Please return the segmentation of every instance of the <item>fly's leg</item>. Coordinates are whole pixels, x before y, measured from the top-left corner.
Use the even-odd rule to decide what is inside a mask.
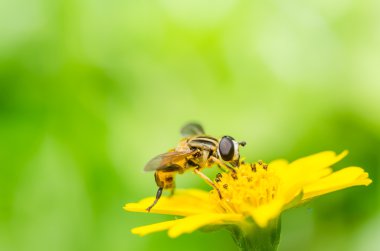
[[[206,149],[202,151],[201,164],[200,166],[205,166],[208,160],[210,154],[210,150],[208,149]]]
[[[146,209],[149,213],[150,211],[156,204],[160,198],[162,194],[163,188],[161,187],[160,186],[156,194],[156,198],[152,204],[147,208]]]
[[[213,160],[212,161],[218,165],[221,169],[225,171],[228,170],[232,172],[236,173],[236,170],[232,167],[215,157],[213,156],[212,156],[209,158]]]
[[[175,186],[174,184],[170,191],[170,196],[171,198],[174,194],[175,190]]]
[[[204,174],[197,168],[194,169],[195,174],[196,174],[200,177],[208,184],[214,188],[218,193],[220,199],[222,199],[222,196],[220,191],[216,186],[211,179]]]
[[[220,166],[222,165],[217,164],[217,167],[223,172],[228,172],[229,170],[230,169],[225,169],[227,168]]]

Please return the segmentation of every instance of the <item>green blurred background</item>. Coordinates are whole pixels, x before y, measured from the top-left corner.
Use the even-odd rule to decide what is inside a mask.
[[[156,194],[156,187],[152,173],[141,172],[144,165],[151,157],[174,146],[179,139],[179,128],[188,121],[200,121],[210,135],[221,136],[226,134],[249,143],[241,153],[251,161],[262,159],[268,161],[282,157],[292,160],[322,150],[350,150],[350,154],[338,167],[357,165],[366,168],[374,182],[371,186],[353,188],[322,197],[307,205],[284,213],[281,250],[378,250],[380,233],[379,188],[377,182],[380,164],[380,3],[376,0],[297,1],[179,0],[142,1],[38,0],[6,0],[0,2],[0,251],[89,250],[237,250],[226,231],[208,233],[196,232],[172,240],[163,232],[141,238],[130,233],[130,228],[173,218],[169,216],[123,212],[122,205]],[[177,185],[182,188],[196,187],[209,189],[201,180],[190,173],[179,177]],[[211,177],[216,170],[209,170]]]

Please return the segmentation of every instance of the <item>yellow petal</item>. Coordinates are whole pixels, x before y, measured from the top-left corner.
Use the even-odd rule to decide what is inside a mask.
[[[167,221],[159,223],[149,225],[135,228],[134,228],[130,231],[134,234],[136,234],[142,236],[155,232],[162,231],[168,229],[181,220],[173,220],[171,221]]]
[[[241,221],[243,216],[236,214],[201,214],[197,215],[189,216],[176,222],[176,224],[172,226],[169,230],[168,235],[173,238],[177,237],[184,233],[190,233],[206,225],[211,225],[226,223],[226,222]]]
[[[151,210],[152,213],[164,214],[186,216],[195,214],[206,213],[215,213],[215,205],[210,203],[209,197],[209,193],[201,190],[178,190],[174,196],[168,197],[162,197],[155,206]],[[125,211],[143,212],[147,212],[146,209],[154,201],[155,197],[150,197],[140,201],[137,203],[129,203],[124,206]]]
[[[311,184],[304,187],[304,195],[303,200],[304,200],[321,195],[353,186],[364,185],[368,185],[373,181],[368,178],[368,173],[364,172],[363,168],[355,167],[348,167],[333,173],[326,177],[316,182]]]
[[[268,165],[270,170],[272,170],[278,174],[280,176],[287,171],[288,161],[284,159],[276,159],[278,160],[271,161]]]
[[[268,165],[275,169],[278,168],[282,168],[287,166],[288,165],[288,161],[285,159],[278,159],[271,161]]]
[[[336,163],[342,159],[348,154],[348,153],[347,149],[340,154],[338,155],[337,156],[335,152],[331,151],[326,151],[315,154],[305,157],[299,159],[290,163],[290,167],[293,168],[298,167],[302,168],[305,172],[310,170],[311,169],[320,169],[324,168],[329,167]]]
[[[184,233],[190,233],[206,225],[211,225],[241,221],[243,218],[243,216],[236,214],[199,214],[197,215],[189,216],[182,219],[175,220],[158,223],[140,227],[135,228],[130,231],[134,234],[137,234],[141,236],[160,231],[167,230],[168,228],[168,235],[173,238],[177,237]]]
[[[309,184],[313,183],[330,174],[333,170],[329,167],[344,158],[348,153],[348,151],[344,151],[338,155],[331,151],[327,151],[315,154],[297,160],[289,164],[281,174],[282,185],[280,193],[284,196],[285,204],[293,200],[294,196],[297,196],[302,189]]]
[[[251,210],[250,214],[253,219],[257,224],[259,226],[262,228],[265,228],[270,220],[277,218],[281,213],[282,209],[284,205],[283,201],[279,199],[278,199],[266,204],[265,204],[257,208]]]
[[[312,173],[303,173],[301,176],[298,172],[298,174],[294,174],[293,177],[288,177],[287,179],[283,179],[282,185],[278,192],[278,196],[282,196],[283,199],[285,203],[286,204],[290,202],[297,196],[298,196],[305,186],[306,185],[312,182],[315,182],[328,175],[332,173],[332,169],[330,168],[326,168],[321,170],[317,170]]]

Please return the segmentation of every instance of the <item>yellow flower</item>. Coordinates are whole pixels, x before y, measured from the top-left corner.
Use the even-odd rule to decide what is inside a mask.
[[[151,211],[155,213],[182,216],[182,218],[132,229],[132,233],[142,236],[154,232],[168,230],[168,235],[173,238],[185,233],[190,233],[200,228],[207,226],[236,225],[242,228],[253,221],[260,228],[266,228],[269,222],[276,220],[284,210],[300,204],[314,197],[353,186],[364,185],[369,185],[372,181],[368,178],[368,174],[360,167],[349,167],[333,172],[331,166],[339,161],[347,155],[347,150],[338,155],[330,151],[326,151],[306,157],[289,163],[285,160],[277,160],[267,164],[260,162],[249,164],[242,163],[235,173],[231,172],[217,175],[215,182],[222,195],[222,200],[215,189],[209,192],[198,190],[186,190],[178,191],[173,197],[163,197]],[[152,203],[155,197],[149,197],[137,203],[129,203],[123,208],[128,211],[145,212],[147,207]]]

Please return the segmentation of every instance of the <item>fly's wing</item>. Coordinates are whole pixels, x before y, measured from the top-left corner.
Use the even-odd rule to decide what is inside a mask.
[[[187,137],[197,135],[204,135],[205,133],[201,125],[197,123],[187,123],[181,130],[181,134],[183,137]]]
[[[176,152],[177,151],[172,152],[168,152],[157,156],[152,159],[145,165],[144,170],[145,171],[150,171],[163,170],[177,163],[177,162],[182,160],[188,156],[189,156],[196,152],[192,150],[188,150],[190,151]]]

